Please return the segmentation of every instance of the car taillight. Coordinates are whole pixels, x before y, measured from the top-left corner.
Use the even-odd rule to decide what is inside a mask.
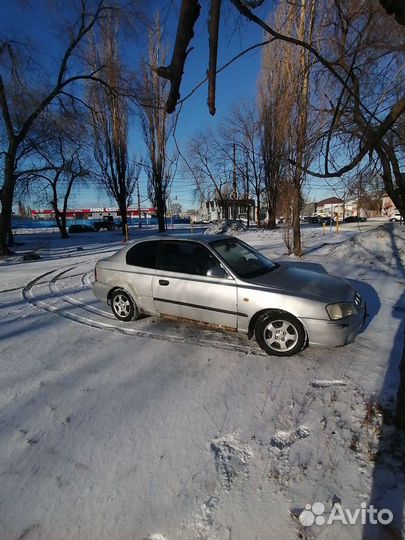
[[[96,283],[97,281],[97,269],[95,266],[94,273],[94,277]]]

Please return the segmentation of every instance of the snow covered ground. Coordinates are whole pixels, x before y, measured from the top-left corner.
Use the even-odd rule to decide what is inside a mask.
[[[304,258],[286,257],[282,231],[246,231],[239,235],[271,258],[349,278],[366,300],[370,314],[365,328],[352,345],[336,349],[310,347],[294,358],[283,359],[266,356],[251,339],[232,333],[151,317],[130,323],[120,323],[91,294],[90,285],[95,261],[121,247],[120,233],[81,234],[62,242],[56,235],[20,235],[19,257],[0,261],[0,539],[80,539],[231,540],[399,538],[403,531],[404,477],[389,421],[389,406],[397,387],[405,305],[405,237],[403,226],[369,222],[342,226],[338,235],[317,227],[304,228]],[[332,523],[303,527],[297,517],[307,504],[323,503],[326,519],[337,501],[353,511],[365,503],[392,510],[395,520],[388,526]],[[42,256],[38,261],[23,261],[23,254],[34,250]]]

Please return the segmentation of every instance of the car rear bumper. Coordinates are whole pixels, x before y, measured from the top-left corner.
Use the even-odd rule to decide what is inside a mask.
[[[311,319],[301,319],[307,331],[309,343],[312,344],[326,346],[341,346],[353,342],[358,333],[360,332],[365,322],[366,314],[366,307],[364,303],[355,315],[339,321],[334,321]]]
[[[100,300],[106,303],[108,303],[108,294],[111,289],[111,286],[105,284],[100,282],[94,282],[92,286],[93,294]]]

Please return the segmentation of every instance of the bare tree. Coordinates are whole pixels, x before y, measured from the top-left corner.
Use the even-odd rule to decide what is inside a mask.
[[[223,209],[223,212],[226,219],[230,217],[229,213],[230,203],[232,196],[232,171],[230,167],[232,160],[231,155],[221,142],[218,141],[218,136],[211,130],[197,134],[190,140],[188,151],[188,164],[192,171],[200,197],[201,201],[215,201],[218,206]]]
[[[148,179],[148,195],[156,210],[159,230],[162,233],[165,229],[165,223],[166,203],[172,178],[172,167],[176,160],[168,157],[168,140],[170,132],[170,119],[163,104],[167,101],[168,86],[167,82],[158,76],[157,69],[160,64],[165,61],[165,54],[162,42],[162,31],[159,19],[157,16],[154,29],[150,31],[148,62],[144,62],[142,87],[140,91],[140,114],[143,136],[147,151],[147,157],[145,168]]]
[[[75,149],[69,156],[65,155],[63,136],[59,136],[59,152],[61,161],[58,164],[53,156],[52,160],[48,158],[53,165],[53,175],[51,172],[39,174],[39,177],[44,179],[47,185],[45,189],[46,194],[50,189],[50,203],[54,211],[55,220],[63,239],[67,239],[69,237],[66,224],[69,199],[73,190],[77,185],[79,180],[83,180],[90,176],[90,170],[84,167],[82,161],[80,154],[80,148]]]
[[[261,145],[261,137],[262,127],[256,105],[253,103],[244,103],[234,106],[231,112],[225,120],[224,126],[221,131],[221,135],[220,139],[224,141],[221,151],[223,155],[223,162],[226,160],[236,167],[239,179],[242,179],[241,191],[246,199],[249,200],[250,193],[254,194],[256,206],[256,223],[260,227],[261,219],[261,206],[262,196],[264,189],[264,166],[263,155]],[[235,146],[237,150],[234,156],[233,149]],[[248,216],[249,212],[247,208]]]
[[[262,151],[264,164],[269,222],[270,227],[275,227],[277,201],[280,195],[280,185],[285,190],[287,186],[286,180],[290,180],[291,186],[286,192],[290,200],[294,252],[297,256],[302,254],[300,227],[301,195],[305,176],[302,171],[302,164],[307,163],[310,155],[308,120],[310,112],[310,78],[312,65],[308,51],[302,48],[298,49],[286,42],[274,42],[264,47],[259,93],[259,99],[262,127]],[[280,4],[274,15],[273,26],[288,36],[296,36],[301,40],[312,42],[315,17],[316,0],[304,0],[298,4]],[[291,167],[289,162],[293,157],[298,165]]]
[[[19,152],[32,131],[39,118],[50,105],[56,102],[81,102],[81,96],[76,87],[78,82],[91,81],[105,85],[105,81],[101,80],[98,75],[98,70],[94,70],[83,61],[82,49],[91,31],[95,29],[109,12],[121,9],[116,2],[111,4],[104,0],[83,0],[80,4],[80,12],[76,13],[72,27],[64,30],[64,35],[69,35],[69,41],[63,50],[53,81],[47,82],[44,66],[42,81],[37,85],[38,76],[31,76],[32,65],[24,65],[21,60],[21,47],[14,42],[6,39],[0,42],[0,109],[6,140],[6,147],[4,161],[4,181],[1,197],[2,208],[0,218],[0,255],[9,252],[7,238],[11,225],[12,208],[17,179],[18,166],[17,161]],[[13,239],[9,238],[11,244]]]
[[[316,175],[325,178],[343,175],[361,164],[365,155],[368,155],[370,164],[382,177],[385,189],[401,214],[405,219],[405,121],[403,112],[405,108],[404,81],[405,43],[403,31],[396,22],[386,16],[377,2],[370,2],[360,6],[353,2],[342,4],[335,2],[326,24],[330,32],[330,46],[335,56],[337,65],[346,79],[346,86],[336,90],[330,98],[330,109],[324,112],[329,116],[329,128],[325,134],[323,149],[323,171]],[[405,346],[400,366],[400,380],[396,408],[396,425],[405,431]],[[331,156],[333,148],[341,148],[348,164],[341,167],[336,167]]]
[[[294,97],[291,91],[292,65],[292,58],[285,44],[278,45],[270,44],[263,49],[262,63],[258,91],[258,99],[260,115],[260,140],[268,218],[268,224],[270,228],[276,228],[277,206],[280,193],[281,181],[287,177],[288,169],[288,159],[291,152],[292,140],[292,114]],[[290,188],[287,195],[291,194]],[[289,22],[291,26],[291,18]]]
[[[264,0],[251,1],[243,0],[230,0],[238,13],[264,30],[271,38],[248,48],[237,55],[229,64],[254,48],[265,45],[270,42],[285,42],[307,51],[313,60],[315,60],[331,74],[334,78],[349,94],[363,110],[367,112],[377,124],[376,128],[371,134],[351,161],[339,169],[325,174],[330,177],[339,176],[355,168],[375,145],[392,127],[405,110],[405,96],[399,95],[396,101],[391,105],[383,118],[379,118],[374,112],[363,103],[361,99],[347,83],[347,77],[338,69],[334,57],[330,60],[313,44],[301,39],[301,33],[297,36],[285,34],[277,30],[264,20],[254,13],[254,9],[262,5]],[[166,109],[169,113],[173,112],[180,99],[179,91],[187,53],[192,50],[187,48],[194,35],[194,26],[199,15],[200,7],[197,0],[183,0],[178,22],[177,34],[170,66],[158,68],[158,72],[161,76],[170,80],[171,86],[170,96],[166,103]],[[398,23],[404,26],[404,9],[399,0],[380,0],[382,4],[388,13],[393,13]],[[212,55],[218,52],[217,41],[215,38],[212,42],[215,51],[210,50],[210,66],[214,65]],[[383,26],[387,21],[380,11],[376,17],[381,20]],[[181,102],[194,94],[193,89]],[[210,108],[212,111],[212,99],[216,96],[211,96],[210,103]],[[207,78],[196,86],[196,89],[208,79]],[[339,0],[334,0],[335,6],[340,4]],[[220,10],[216,14],[216,18],[220,18]],[[296,161],[291,160],[295,166]],[[363,2],[366,7],[368,2]],[[325,177],[324,173],[321,177]]]
[[[66,223],[69,200],[74,190],[91,176],[91,160],[88,149],[82,141],[86,139],[86,128],[82,116],[61,110],[58,114],[52,114],[48,111],[37,124],[36,129],[38,137],[33,141],[29,141],[31,145],[29,154],[25,156],[23,163],[24,167],[20,164],[17,188],[19,196],[34,196],[42,202],[50,204],[54,210],[55,220],[63,239],[69,238]],[[81,139],[77,141],[77,131],[81,130]],[[42,135],[39,137],[39,128],[42,128]]]
[[[112,11],[101,24],[101,44],[96,44],[93,39],[90,55],[92,65],[99,73],[99,78],[105,82],[101,85],[91,81],[88,85],[89,103],[91,107],[95,160],[98,166],[98,175],[100,184],[105,190],[116,202],[120,212],[123,234],[127,235],[127,210],[132,202],[133,194],[139,178],[140,166],[130,161],[128,153],[128,127],[129,113],[128,98],[110,89],[123,87],[123,67],[120,58],[118,41],[119,19]]]
[[[405,154],[404,115],[398,117],[385,132],[380,131],[386,120],[381,121],[387,108],[392,121],[392,111],[398,111],[402,100],[398,98],[403,90],[405,78],[403,66],[405,58],[405,42],[397,24],[387,17],[384,21],[384,13],[377,2],[370,2],[361,7],[353,2],[344,6],[336,1],[327,21],[325,33],[329,31],[329,47],[336,60],[337,65],[346,78],[346,86],[341,89],[330,85],[329,96],[330,109],[323,109],[329,124],[323,139],[323,160],[321,172],[310,171],[312,175],[324,178],[339,177],[359,166],[363,161],[358,157],[367,155],[379,170],[384,181],[385,188],[401,213],[405,216],[405,179],[402,171]],[[349,164],[340,168],[335,166],[332,149],[338,149]],[[359,154],[358,147],[362,148]]]

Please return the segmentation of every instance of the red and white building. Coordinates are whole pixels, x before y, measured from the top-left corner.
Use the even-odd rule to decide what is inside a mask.
[[[96,208],[80,209],[70,209],[65,213],[68,219],[101,219],[107,216],[111,216],[114,218],[120,218],[120,212],[118,208],[110,207],[94,207]],[[54,219],[54,209],[38,209],[36,210],[31,210],[31,217],[37,219]],[[155,213],[155,208],[141,208],[141,216],[151,218]],[[128,208],[128,218],[136,218],[139,216],[139,212],[137,208]]]

